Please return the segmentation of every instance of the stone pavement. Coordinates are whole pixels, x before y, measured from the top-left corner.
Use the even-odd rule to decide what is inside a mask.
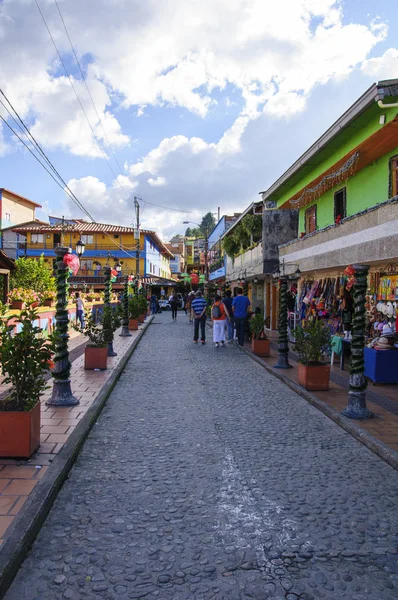
[[[127,366],[56,501],[32,549],[5,598],[9,600],[107,599],[124,600],[140,598],[164,600],[298,600],[392,600],[398,597],[398,510],[398,473],[233,345],[218,349],[192,344],[192,327],[181,312],[174,323],[169,314],[158,315]]]
[[[132,337],[119,337],[120,329],[115,333],[114,346],[117,356],[108,358],[108,367],[106,371],[84,371],[84,348],[87,342],[87,337],[72,331],[69,344],[70,358],[72,362],[71,383],[73,393],[79,400],[79,405],[72,407],[62,407],[46,406],[46,402],[52,393],[52,381],[49,381],[49,387],[43,394],[41,400],[41,444],[37,451],[29,460],[0,458],[0,549],[7,536],[10,527],[23,508],[25,503],[37,484],[44,476],[55,457],[67,442],[69,438],[94,401],[98,394],[138,335],[138,331],[132,331]]]

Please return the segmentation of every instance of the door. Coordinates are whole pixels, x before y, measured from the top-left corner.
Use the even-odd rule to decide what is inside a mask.
[[[57,233],[54,233],[53,236],[53,246],[54,248],[61,244],[61,234]]]

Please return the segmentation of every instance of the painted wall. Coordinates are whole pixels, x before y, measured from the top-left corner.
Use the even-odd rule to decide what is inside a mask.
[[[305,211],[313,205],[317,204],[317,228],[321,229],[329,225],[334,223],[334,193],[346,186],[346,204],[347,216],[351,216],[366,209],[381,203],[388,199],[389,176],[389,161],[390,157],[398,154],[398,145],[394,150],[369,165],[351,177],[345,182],[328,191],[319,198],[305,206],[300,210],[299,221],[299,233],[304,232],[305,228]]]
[[[29,203],[22,200],[18,200],[11,195],[10,195],[4,190],[2,194],[1,220],[0,227],[9,227],[13,225],[19,224],[33,220],[35,215],[35,207]]]
[[[213,245],[217,243],[222,234],[225,232],[226,228],[226,223],[224,215],[217,224],[209,236],[208,241],[208,248],[211,249]]]
[[[346,128],[341,131],[320,154],[314,157],[310,161],[316,165],[303,175],[299,172],[296,176],[292,177],[290,185],[286,184],[286,191],[278,198],[277,203],[278,208],[314,179],[318,177],[371,135],[383,127],[379,122],[380,115],[386,114],[386,124],[395,118],[397,112],[396,108],[384,109],[380,109],[375,102],[366,112],[362,114],[351,124],[350,129]]]

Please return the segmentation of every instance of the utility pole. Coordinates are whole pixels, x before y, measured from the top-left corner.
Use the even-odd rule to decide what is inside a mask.
[[[139,198],[135,196],[134,199],[134,203],[136,211],[136,235],[137,239],[136,252],[136,276],[137,284],[138,286],[138,281],[140,274],[140,220],[139,222],[140,217],[139,215],[140,211]]]

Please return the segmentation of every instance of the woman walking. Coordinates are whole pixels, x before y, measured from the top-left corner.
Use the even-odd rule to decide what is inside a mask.
[[[227,310],[224,304],[221,300],[221,295],[216,295],[212,306],[211,313],[213,324],[213,341],[217,349],[220,345],[225,347],[226,331],[226,320],[229,315]]]
[[[169,298],[169,302],[171,306],[172,314],[172,319],[175,320],[177,319],[178,302],[178,298],[175,291],[173,291],[171,296]]]

